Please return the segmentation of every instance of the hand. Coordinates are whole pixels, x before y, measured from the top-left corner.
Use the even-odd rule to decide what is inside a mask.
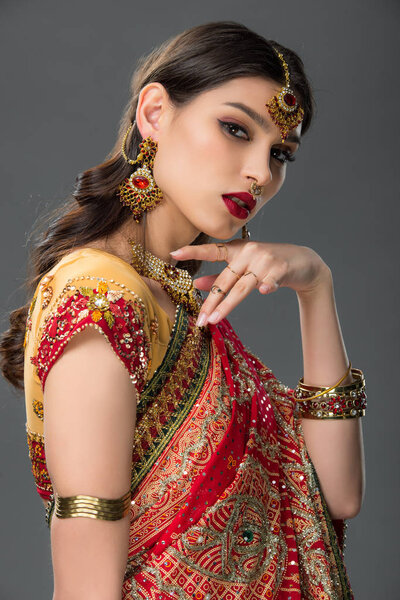
[[[290,287],[298,293],[309,293],[330,276],[330,269],[318,254],[308,247],[282,243],[269,243],[236,239],[224,244],[225,248],[218,248],[216,243],[184,246],[170,255],[181,261],[190,259],[227,262],[229,266],[219,274],[203,276],[194,280],[195,287],[201,290],[221,289],[227,294],[210,292],[204,302],[196,324],[200,326],[208,322],[215,323],[224,318],[252,291],[257,288],[260,293],[267,294],[275,291],[280,287]]]

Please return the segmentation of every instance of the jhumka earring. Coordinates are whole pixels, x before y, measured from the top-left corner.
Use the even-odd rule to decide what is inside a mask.
[[[246,224],[242,226],[242,230],[241,237],[243,239],[250,239],[250,233],[247,227],[247,224]]]
[[[258,186],[255,182],[253,182],[250,187],[250,192],[253,196],[255,201],[257,196],[261,195],[262,191],[262,186]],[[247,224],[246,224],[242,226],[242,236],[241,234],[242,239],[250,239],[250,233],[247,228]]]
[[[126,153],[125,148],[126,140],[135,122],[132,122],[129,126],[123,140],[122,147],[122,153],[126,161],[131,165],[138,165],[138,168],[118,186],[117,194],[121,202],[125,205],[129,207],[137,223],[139,223],[142,215],[145,211],[149,211],[156,207],[162,199],[162,192],[155,182],[153,174],[154,160],[158,148],[158,144],[149,136],[140,143],[138,156],[135,160],[129,159]]]
[[[282,143],[287,138],[289,131],[297,126],[302,120],[304,116],[304,112],[298,103],[296,98],[290,86],[290,79],[288,66],[282,54],[275,47],[274,50],[282,62],[285,76],[285,84],[277,95],[265,104],[274,123],[279,127],[281,133]]]

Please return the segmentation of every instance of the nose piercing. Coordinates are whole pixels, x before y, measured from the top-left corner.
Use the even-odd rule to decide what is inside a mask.
[[[250,191],[252,195],[256,196],[261,195],[262,189],[262,187],[257,185],[255,182],[253,182],[250,187]]]

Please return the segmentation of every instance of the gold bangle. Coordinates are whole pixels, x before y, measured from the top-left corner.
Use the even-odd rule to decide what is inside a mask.
[[[308,391],[307,388],[323,390],[313,396],[307,397],[307,400],[313,399],[319,397],[332,391],[337,389],[341,382],[345,379],[352,369],[351,361],[349,366],[344,375],[337,383],[330,387],[317,386],[309,386],[308,384],[304,384],[303,378],[300,379],[298,385],[296,389],[299,390],[304,390]],[[353,384],[348,384],[351,385]]]
[[[365,410],[367,406],[367,398],[365,388],[365,379],[361,370],[352,368],[351,371],[355,379],[352,383],[342,386],[335,387],[334,389],[326,388],[321,395],[315,396],[311,390],[305,390],[301,385],[294,390],[294,397],[297,401],[297,408],[299,413],[302,417],[314,419],[345,419],[365,416]]]
[[[336,396],[349,396],[353,397],[361,390],[365,387],[365,380],[363,372],[359,369],[352,368],[351,371],[354,381],[344,386],[338,386],[331,388],[322,389],[318,394],[313,395],[313,391],[320,389],[312,386],[304,385],[300,381],[294,391],[294,398],[299,402],[305,402],[317,398],[321,400],[324,398],[330,398]]]
[[[365,416],[365,409],[356,409],[354,408],[350,411],[344,412],[341,414],[337,414],[319,409],[318,411],[310,410],[299,410],[300,415],[304,418],[312,419],[317,420],[326,420],[330,419],[337,420],[342,420],[354,418],[359,418]]]
[[[131,500],[131,492],[130,490],[121,497],[116,499],[106,499],[93,496],[83,495],[78,495],[66,497],[60,497],[55,493],[55,515],[59,518],[77,517],[81,516],[103,520],[113,521],[121,519],[129,512]]]

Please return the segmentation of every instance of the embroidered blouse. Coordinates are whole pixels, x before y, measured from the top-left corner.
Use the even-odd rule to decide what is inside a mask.
[[[45,382],[50,369],[62,353],[69,340],[88,326],[94,327],[104,336],[126,368],[137,393],[137,401],[139,406],[141,391],[161,363],[170,339],[173,324],[166,313],[155,300],[149,288],[134,268],[118,257],[101,250],[90,248],[83,248],[71,252],[62,258],[38,283],[28,312],[24,345],[25,349],[24,378],[26,410],[26,432],[30,459],[38,493],[43,498],[48,500],[52,493],[52,487],[46,464],[43,431],[44,410],[43,405],[43,394]]]

